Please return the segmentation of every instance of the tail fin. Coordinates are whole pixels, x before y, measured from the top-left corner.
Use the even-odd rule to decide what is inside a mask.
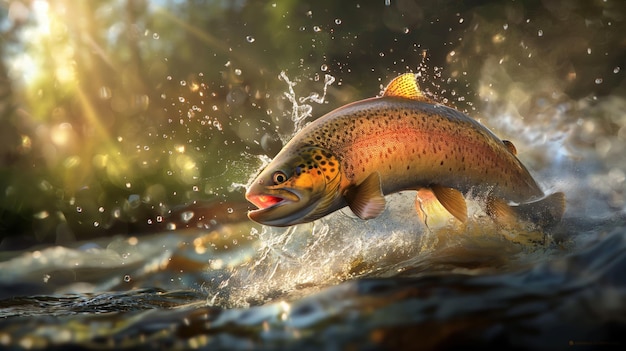
[[[521,220],[531,223],[544,229],[552,227],[560,222],[565,210],[565,196],[563,192],[557,192],[536,201],[522,204],[515,206],[509,206],[503,199],[489,199],[487,206],[487,212],[498,224],[510,226]]]

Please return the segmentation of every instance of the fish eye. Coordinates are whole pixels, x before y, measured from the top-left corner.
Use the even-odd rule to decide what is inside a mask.
[[[275,184],[279,184],[284,183],[287,179],[287,177],[285,173],[281,171],[277,171],[272,175],[272,179]]]

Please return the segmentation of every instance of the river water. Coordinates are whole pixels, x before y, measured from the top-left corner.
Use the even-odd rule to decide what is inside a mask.
[[[278,11],[274,21],[300,15],[304,24],[292,30],[314,38],[304,46],[316,55],[339,51],[345,58],[295,60],[286,74],[281,68],[245,76],[252,68],[240,57],[219,65],[222,76],[234,73],[233,85],[211,81],[210,74],[178,79],[163,74],[156,82],[175,81],[189,95],[175,95],[165,114],[183,116],[153,129],[153,120],[122,124],[144,138],[127,149],[136,153],[163,152],[167,178],[171,169],[180,181],[168,183],[150,170],[162,165],[145,157],[135,169],[146,181],[106,168],[107,180],[116,190],[95,186],[93,178],[84,178],[69,197],[58,179],[32,187],[55,187],[53,204],[64,220],[48,228],[54,210],[33,211],[34,222],[22,227],[6,224],[0,254],[0,349],[194,349],[379,350],[459,348],[468,344],[526,349],[622,349],[626,341],[626,136],[625,46],[621,37],[626,10],[610,1],[591,6],[551,2],[525,7],[516,3],[476,5],[453,11],[453,3],[442,1],[442,12],[429,8],[414,12],[418,2],[393,1],[363,6],[368,16],[383,16],[376,30],[360,22],[348,28],[353,17],[328,4],[325,11],[312,5],[290,7],[278,1],[263,11]],[[460,227],[452,222],[426,229],[415,215],[413,191],[390,195],[384,214],[365,222],[343,209],[315,222],[288,228],[268,228],[247,220],[243,189],[276,151],[275,144],[286,141],[302,125],[325,111],[376,93],[390,79],[406,71],[419,72],[422,85],[438,99],[458,107],[516,145],[520,159],[547,192],[565,191],[568,205],[562,223],[549,231],[497,229],[470,195],[468,225]],[[199,96],[217,100],[222,90],[228,105],[212,105],[221,118],[210,120],[213,137],[200,135],[190,112],[212,107],[194,104],[196,79],[207,86],[222,84],[216,95]],[[237,93],[247,97],[245,105],[257,112],[263,104],[257,93],[237,83],[255,78],[269,83],[266,116],[238,115]],[[451,35],[452,39],[433,46],[432,61],[423,61],[422,43],[432,43],[432,36],[414,33],[428,28]],[[363,69],[349,56],[368,51],[372,62],[396,55],[413,55],[412,62],[386,61]],[[265,56],[271,45],[260,47],[266,37],[241,34],[243,51]],[[255,7],[243,1],[229,9],[245,33]],[[7,202],[20,184],[5,180],[4,219],[9,224]],[[387,38],[384,51],[360,39],[367,34],[354,29],[375,31],[374,43]],[[89,146],[89,170],[108,156]],[[151,197],[169,191],[169,204],[158,207]],[[82,166],[68,166],[60,178],[77,176]],[[229,51],[196,33],[214,52]],[[151,41],[167,41],[167,33],[145,34]],[[2,174],[29,174],[16,164]],[[222,158],[203,161],[198,154],[217,155]],[[188,191],[170,191],[167,185],[187,187]],[[123,150],[126,133],[115,138]],[[197,162],[209,171],[193,173]],[[134,189],[142,182],[147,183],[143,194]],[[360,12],[361,5],[351,4],[345,8]],[[374,76],[366,80],[350,70]],[[316,38],[318,31],[333,37]],[[355,47],[344,53],[342,44]]]

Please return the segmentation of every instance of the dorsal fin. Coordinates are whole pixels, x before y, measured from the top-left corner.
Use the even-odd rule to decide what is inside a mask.
[[[416,80],[416,75],[411,73],[407,73],[397,77],[390,82],[385,89],[383,93],[383,97],[399,97],[421,101],[430,102],[430,101],[422,92]]]
[[[518,154],[517,153],[516,147],[514,145],[511,141],[507,140],[502,140],[502,141],[508,150],[514,155]]]

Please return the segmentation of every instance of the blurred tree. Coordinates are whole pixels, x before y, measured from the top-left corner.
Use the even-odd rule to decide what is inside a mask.
[[[279,138],[286,139],[293,131],[290,102],[285,99],[286,83],[277,78],[282,70],[298,85],[293,88],[299,97],[321,90],[325,73],[336,77],[336,84],[329,88],[329,104],[315,105],[315,117],[343,103],[377,94],[392,76],[408,71],[422,72],[422,85],[441,100],[467,111],[474,108],[482,87],[490,85],[503,101],[510,98],[506,82],[524,86],[528,94],[543,93],[556,86],[575,97],[609,93],[624,81],[624,43],[619,34],[626,11],[614,2],[508,2],[496,1],[464,2],[441,0],[434,4],[411,0],[354,2],[322,0],[230,1],[60,0],[5,1],[9,6],[0,10],[3,17],[0,74],[0,117],[7,128],[0,129],[3,142],[0,148],[0,241],[12,234],[50,243],[131,231],[150,226],[148,218],[167,214],[176,206],[206,199],[242,199],[241,190],[232,183],[245,183],[260,163],[255,155],[276,152]],[[604,77],[603,84],[596,84],[596,77]],[[535,86],[538,77],[547,84]],[[22,70],[13,68],[20,61]]]

